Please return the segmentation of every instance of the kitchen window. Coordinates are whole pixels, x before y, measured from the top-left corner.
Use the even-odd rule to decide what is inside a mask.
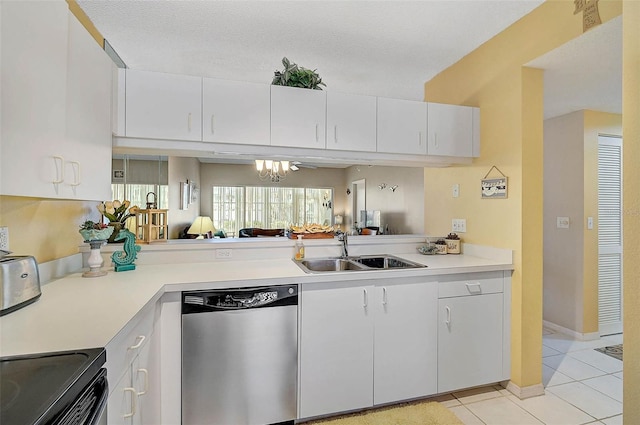
[[[213,186],[213,212],[212,217],[215,227],[224,231],[230,236],[236,236],[241,228],[254,228],[275,229],[288,228],[290,224],[317,223],[328,225],[332,224],[333,188],[303,188],[260,186]]]

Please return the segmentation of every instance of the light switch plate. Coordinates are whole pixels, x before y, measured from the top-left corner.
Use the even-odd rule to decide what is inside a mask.
[[[459,184],[454,184],[452,188],[452,194],[453,198],[458,198],[459,196],[459,191],[460,189]]]
[[[592,230],[594,226],[594,222],[593,217],[587,217],[587,229]]]
[[[557,217],[557,228],[563,228],[568,229],[570,226],[570,221],[569,217]]]
[[[0,249],[9,251],[9,231],[8,227],[4,226],[0,227]]]

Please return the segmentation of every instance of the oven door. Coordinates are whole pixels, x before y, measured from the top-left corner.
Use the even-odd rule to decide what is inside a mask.
[[[107,425],[106,409],[108,394],[108,385],[106,375],[106,369],[102,368],[90,383],[83,390],[64,413],[52,423],[55,425]]]

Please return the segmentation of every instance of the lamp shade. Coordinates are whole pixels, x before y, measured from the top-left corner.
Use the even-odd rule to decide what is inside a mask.
[[[202,239],[204,234],[210,232],[215,232],[216,230],[210,217],[206,216],[198,216],[190,227],[187,232],[189,234],[197,234],[199,235],[198,239]]]

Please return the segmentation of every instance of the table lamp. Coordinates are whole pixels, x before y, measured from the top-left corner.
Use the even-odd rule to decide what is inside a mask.
[[[214,233],[216,230],[210,217],[206,216],[198,216],[190,227],[187,232],[189,234],[195,234],[200,235],[195,239],[204,239],[204,234],[210,232]]]

